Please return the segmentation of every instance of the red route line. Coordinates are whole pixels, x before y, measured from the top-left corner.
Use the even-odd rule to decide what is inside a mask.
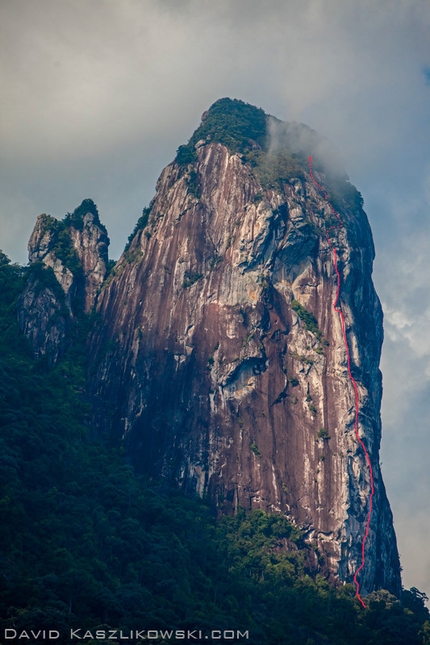
[[[331,226],[326,230],[326,236],[329,244],[333,252],[333,262],[337,278],[337,282],[336,295],[333,304],[333,308],[339,316],[341,324],[342,334],[347,360],[347,366],[348,376],[353,386],[355,398],[355,409],[354,430],[356,439],[364,453],[369,470],[371,489],[369,496],[369,507],[365,529],[365,533],[361,545],[361,563],[354,573],[353,580],[356,587],[356,595],[363,608],[367,608],[360,594],[360,584],[357,579],[358,575],[365,565],[365,546],[369,533],[371,517],[373,505],[373,498],[375,491],[372,465],[368,451],[363,441],[359,435],[359,393],[357,384],[351,372],[351,358],[346,333],[345,318],[339,303],[341,284],[341,277],[337,262],[337,250],[330,237],[330,231],[334,229],[344,228],[344,224],[340,216],[331,203],[328,194],[315,178],[313,170],[313,158],[309,155],[308,160],[310,175],[314,184],[324,196],[332,212],[338,220],[339,224]]]

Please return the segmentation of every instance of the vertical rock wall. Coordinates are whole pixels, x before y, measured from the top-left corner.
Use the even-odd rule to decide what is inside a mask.
[[[210,496],[220,512],[234,512],[239,506],[283,513],[307,532],[307,538],[319,548],[321,568],[330,576],[349,581],[360,562],[361,543],[367,514],[370,482],[364,458],[353,433],[354,397],[348,374],[339,318],[332,308],[337,284],[330,250],[324,231],[330,224],[331,210],[306,173],[274,187],[264,187],[245,160],[219,143],[200,140],[196,146],[196,160],[187,165],[172,163],[161,174],[148,216],[102,289],[98,306],[103,321],[90,341],[90,384],[96,420],[102,432],[122,438],[137,470],[173,481],[188,491]],[[360,397],[359,431],[369,451],[374,469],[376,491],[369,538],[366,544],[366,566],[360,577],[362,593],[381,587],[400,593],[399,563],[392,518],[379,468],[381,379],[379,364],[382,335],[382,313],[371,279],[373,244],[367,218],[359,205],[341,204],[345,228],[336,232],[341,277],[341,305],[346,319],[347,336]]]

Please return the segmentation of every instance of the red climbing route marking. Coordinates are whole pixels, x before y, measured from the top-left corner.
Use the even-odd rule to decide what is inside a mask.
[[[340,216],[332,205],[328,194],[315,178],[313,170],[313,158],[309,155],[308,162],[310,175],[313,182],[322,194],[327,202],[328,206],[339,223],[331,226],[325,231],[328,242],[333,252],[333,263],[337,278],[336,294],[333,304],[333,308],[339,316],[341,324],[342,335],[346,354],[348,375],[353,387],[355,398],[355,407],[354,430],[356,439],[363,451],[369,469],[369,473],[371,488],[369,496],[369,508],[365,527],[365,531],[361,545],[361,564],[356,570],[353,577],[354,583],[356,587],[356,596],[364,608],[367,608],[360,594],[360,584],[357,579],[359,574],[365,565],[365,546],[369,533],[372,510],[373,506],[374,484],[373,469],[368,451],[363,441],[359,435],[359,393],[357,384],[351,372],[351,358],[346,333],[345,317],[340,306],[341,277],[337,262],[337,250],[335,244],[332,240],[330,232],[337,229],[343,228],[344,224]]]

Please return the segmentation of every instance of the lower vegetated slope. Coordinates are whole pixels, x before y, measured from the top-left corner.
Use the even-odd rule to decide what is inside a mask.
[[[185,629],[249,631],[248,643],[298,645],[323,644],[420,644],[429,642],[428,613],[418,590],[405,591],[402,604],[387,592],[376,592],[369,597],[369,610],[363,611],[355,600],[352,585],[332,587],[314,572],[315,551],[304,542],[302,533],[279,515],[268,515],[260,510],[215,520],[205,500],[190,499],[158,482],[146,483],[126,462],[121,448],[97,441],[89,423],[89,409],[85,395],[85,339],[92,320],[82,313],[71,347],[52,371],[47,360],[33,358],[31,348],[17,326],[16,301],[25,286],[28,271],[11,264],[3,254],[0,258],[0,439],[1,483],[0,498],[0,630],[16,630],[55,629],[61,633],[57,643],[69,643],[69,629],[143,629],[164,630]]]

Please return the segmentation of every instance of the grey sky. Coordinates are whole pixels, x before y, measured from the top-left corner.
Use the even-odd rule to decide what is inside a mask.
[[[350,178],[362,193],[373,230],[377,253],[374,277],[384,308],[386,337],[382,365],[384,379],[382,467],[394,515],[406,586],[414,585],[430,594],[430,551],[427,544],[430,531],[430,395],[430,300],[428,282],[430,179],[430,5],[427,0],[227,0],[73,0],[2,0],[0,5],[1,75],[1,165],[0,246],[13,260],[26,263],[26,244],[37,215],[44,212],[61,217],[89,196],[95,200],[111,238],[111,255],[117,259],[142,209],[153,196],[156,177],[199,123],[201,113],[216,99],[225,96],[243,99],[282,119],[303,121],[333,142],[341,152]]]

